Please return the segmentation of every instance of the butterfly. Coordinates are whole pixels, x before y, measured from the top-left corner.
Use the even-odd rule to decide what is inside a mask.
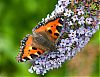
[[[47,22],[43,24],[43,23],[38,24],[34,29],[33,27],[32,34],[29,34],[25,36],[21,42],[20,51],[17,57],[16,57],[18,62],[24,62],[28,60],[33,60],[37,58],[42,55],[42,54],[47,53],[50,51],[55,51],[57,50],[56,45],[58,41],[58,39],[60,35],[62,28],[63,24],[63,20],[62,17],[57,17],[53,19],[52,19]]]

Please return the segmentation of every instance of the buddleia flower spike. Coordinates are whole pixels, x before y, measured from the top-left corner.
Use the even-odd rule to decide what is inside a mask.
[[[55,46],[57,50],[55,51],[50,51],[47,53],[40,56],[34,60],[31,60],[32,64],[31,68],[28,71],[31,73],[36,72],[36,74],[41,74],[43,75],[48,72],[47,71],[55,69],[53,68],[57,68],[61,67],[62,63],[63,63],[67,60],[69,60],[77,54],[90,40],[90,39],[95,32],[99,29],[100,22],[99,21],[98,15],[100,12],[98,8],[100,7],[100,4],[99,6],[98,2],[91,2],[83,0],[58,0],[58,4],[56,4],[54,11],[49,15],[45,18],[38,24],[39,26],[36,26],[32,31],[36,30],[42,23],[44,23],[44,24],[52,20],[53,20],[58,17],[58,18],[62,18],[62,26],[61,31],[59,35],[59,39],[58,37],[57,42],[55,45]],[[92,8],[92,4],[94,3],[97,6],[94,8]],[[95,14],[92,14],[92,13],[94,9]],[[51,30],[50,32],[52,33]],[[91,3],[91,7],[90,5]]]

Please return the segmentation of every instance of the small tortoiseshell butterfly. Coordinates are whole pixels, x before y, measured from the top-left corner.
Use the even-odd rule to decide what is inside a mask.
[[[56,17],[56,18],[45,23],[46,24],[35,26],[37,27],[33,29],[32,34],[30,34],[26,35],[26,36],[21,42],[20,51],[17,57],[18,62],[23,62],[28,60],[32,60],[33,58],[33,60],[37,57],[38,57],[44,53],[50,51],[56,51],[56,45],[58,41],[56,40],[58,39],[62,28],[63,22],[61,17]]]

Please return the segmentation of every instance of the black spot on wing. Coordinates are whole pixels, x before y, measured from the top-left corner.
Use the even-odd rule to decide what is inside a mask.
[[[59,31],[57,32],[61,32],[62,27],[60,26],[56,26],[56,29]]]
[[[25,60],[31,60],[27,57],[24,57]]]
[[[59,34],[58,33],[54,33],[55,36],[59,36]]]
[[[36,47],[32,47],[33,50],[37,50],[37,48]]]
[[[58,22],[63,25],[63,22],[60,18]]]
[[[38,57],[38,55],[32,54],[30,54],[31,58],[33,58],[34,60],[34,58]]]
[[[51,34],[52,34],[52,31],[50,30],[47,31]]]
[[[37,53],[40,55],[42,54],[38,51]]]

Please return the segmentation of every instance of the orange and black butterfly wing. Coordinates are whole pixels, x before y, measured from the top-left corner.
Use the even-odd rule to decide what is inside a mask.
[[[33,59],[37,57],[43,53],[44,52],[40,49],[32,46],[33,42],[33,38],[32,35],[27,35],[21,42],[20,52],[19,53],[17,57],[18,62],[22,62]]]
[[[36,31],[34,32],[39,32],[46,31],[48,33],[48,37],[49,36],[56,41],[59,36],[62,29],[63,23],[62,18],[57,18],[55,19],[50,21],[41,26],[39,25],[41,27],[36,27],[36,29],[32,32]]]

